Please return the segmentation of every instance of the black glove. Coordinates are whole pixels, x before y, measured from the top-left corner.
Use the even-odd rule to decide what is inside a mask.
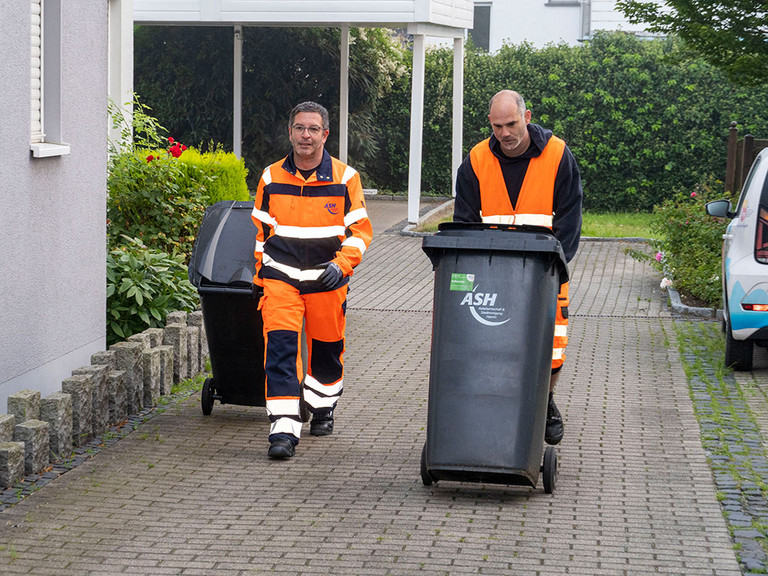
[[[325,269],[319,277],[318,280],[327,288],[331,288],[337,285],[343,276],[342,270],[334,262],[329,262]]]

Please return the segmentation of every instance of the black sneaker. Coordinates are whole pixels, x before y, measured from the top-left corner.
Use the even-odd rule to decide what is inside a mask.
[[[545,441],[547,444],[554,445],[559,444],[562,439],[564,432],[564,428],[561,415],[553,399],[553,394],[551,391],[549,395],[545,436]]]
[[[333,411],[331,410],[326,412],[313,414],[310,424],[310,434],[314,436],[324,436],[332,434],[334,426]]]
[[[275,459],[284,459],[293,457],[295,450],[294,444],[291,439],[284,436],[279,436],[272,440],[268,452],[268,457]]]

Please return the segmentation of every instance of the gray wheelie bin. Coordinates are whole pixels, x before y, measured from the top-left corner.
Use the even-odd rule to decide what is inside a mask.
[[[542,472],[545,492],[551,493],[556,482],[557,460],[554,447],[547,447],[542,460],[557,301],[560,285],[569,278],[562,247],[548,229],[495,225],[447,223],[441,225],[437,234],[424,238],[422,247],[432,262],[435,274],[428,408],[427,435],[421,458],[421,477],[425,486],[441,480],[497,483],[535,487]]]
[[[263,291],[251,281],[256,270],[254,253],[256,230],[251,218],[254,202],[222,201],[207,208],[192,251],[188,272],[190,282],[198,289],[211,360],[212,376],[204,382],[202,393],[202,410],[205,415],[210,415],[215,400],[225,403],[249,406],[265,406],[264,340],[262,318],[257,306]]]

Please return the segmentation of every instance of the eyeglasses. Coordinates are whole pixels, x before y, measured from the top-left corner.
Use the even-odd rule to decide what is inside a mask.
[[[305,130],[309,132],[312,136],[317,136],[325,130],[320,126],[304,126],[299,124],[291,126],[291,128],[295,133],[303,134]]]

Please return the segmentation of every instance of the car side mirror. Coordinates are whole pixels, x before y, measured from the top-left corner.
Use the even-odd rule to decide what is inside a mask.
[[[736,216],[735,212],[731,212],[731,205],[730,200],[726,199],[719,200],[708,202],[705,206],[707,214],[717,217],[726,218],[732,218]]]

